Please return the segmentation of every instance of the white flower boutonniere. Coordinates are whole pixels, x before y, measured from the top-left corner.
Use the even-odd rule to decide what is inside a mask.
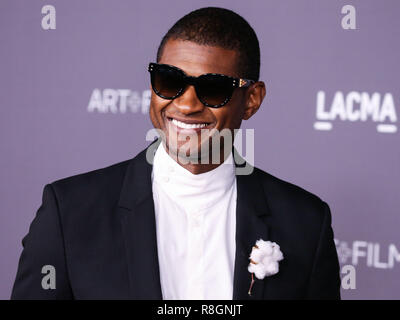
[[[277,243],[260,239],[256,243],[253,247],[249,258],[250,262],[247,270],[251,273],[252,278],[248,294],[251,295],[251,290],[254,283],[254,274],[257,279],[263,280],[265,276],[271,276],[279,272],[279,266],[278,262],[283,259],[283,255],[280,249],[280,247]]]

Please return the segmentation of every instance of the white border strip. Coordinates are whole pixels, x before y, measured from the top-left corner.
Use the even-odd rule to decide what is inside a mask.
[[[314,129],[317,130],[328,131],[332,129],[332,123],[328,122],[315,122],[314,125]]]
[[[392,124],[381,124],[377,125],[377,131],[381,133],[396,133],[397,131],[397,126]]]

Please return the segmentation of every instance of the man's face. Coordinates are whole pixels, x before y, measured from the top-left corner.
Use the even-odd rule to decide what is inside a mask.
[[[181,154],[181,149],[186,150],[182,152],[188,156],[188,152],[196,152],[200,155],[201,147],[205,142],[210,141],[210,135],[202,136],[200,131],[216,129],[220,131],[224,129],[232,130],[240,127],[244,114],[246,103],[246,89],[235,89],[229,102],[220,108],[214,108],[206,107],[198,98],[193,86],[188,86],[182,95],[172,100],[163,99],[152,92],[150,108],[150,118],[155,128],[162,130],[166,138],[165,142],[167,150],[175,154],[174,150]],[[170,40],[165,45],[159,63],[171,65],[180,68],[189,76],[197,76],[208,73],[215,73],[238,77],[237,68],[239,58],[237,51],[210,46],[200,45],[190,41]],[[206,124],[204,128],[183,128],[182,122],[188,124]],[[178,139],[178,135],[188,137],[184,140]]]

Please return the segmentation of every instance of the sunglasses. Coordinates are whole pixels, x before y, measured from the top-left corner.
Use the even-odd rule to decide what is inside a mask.
[[[148,69],[151,76],[151,84],[154,92],[161,98],[172,100],[182,95],[188,85],[193,85],[195,89],[198,98],[205,106],[213,108],[218,108],[228,103],[232,96],[234,89],[239,88],[247,87],[256,81],[246,79],[236,78],[220,74],[210,73],[194,77],[186,75],[184,71],[174,66],[164,64],[150,63]]]

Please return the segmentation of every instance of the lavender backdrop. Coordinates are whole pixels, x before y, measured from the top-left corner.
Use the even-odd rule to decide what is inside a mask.
[[[371,0],[325,1],[316,0],[256,1],[196,1],[48,0],[1,0],[0,5],[0,174],[0,298],[8,300],[22,247],[21,242],[40,204],[44,185],[57,179],[102,167],[130,158],[146,146],[145,133],[152,126],[146,113],[149,84],[146,64],[155,59],[156,49],[163,34],[181,16],[194,9],[209,5],[226,7],[244,16],[258,33],[262,52],[262,78],[267,84],[267,97],[261,109],[253,119],[245,123],[244,128],[255,128],[256,149],[255,164],[265,170],[315,193],[330,204],[341,265],[353,264],[356,269],[356,290],[342,290],[343,299],[400,299],[400,242],[398,233],[400,198],[400,146],[398,120],[400,100],[399,77],[400,2]],[[353,5],[356,11],[356,29],[343,30],[341,9],[346,5]],[[42,29],[43,5],[53,5],[56,10],[56,30]],[[332,126],[332,130],[317,130],[315,122],[322,121],[331,114],[331,120],[321,126]],[[317,113],[317,95],[320,90],[326,101]],[[352,111],[341,103],[341,92],[345,101],[355,100]],[[368,115],[364,121],[357,119],[357,109]],[[372,99],[374,93],[377,100],[369,105],[357,99]],[[379,124],[391,125],[380,129]],[[354,121],[347,120],[353,113]],[[378,132],[387,129],[393,133]]]

